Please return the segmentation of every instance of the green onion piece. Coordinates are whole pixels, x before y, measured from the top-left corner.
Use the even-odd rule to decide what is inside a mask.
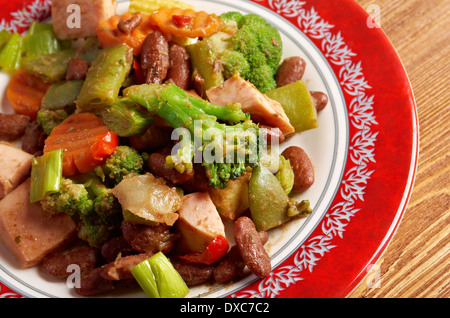
[[[185,283],[179,274],[175,269],[168,258],[161,252],[158,252],[150,258],[140,263],[132,268],[131,272],[141,287],[149,298],[180,298],[184,297],[188,294],[189,290]]]
[[[61,148],[53,151],[46,153],[40,157],[36,157],[32,159],[31,177],[30,198],[30,202],[36,202],[41,200],[45,195],[57,192],[60,190],[60,186],[62,175],[62,159],[63,153]]]
[[[0,52],[0,68],[7,72],[12,72],[18,69],[20,65],[21,59],[21,55],[23,43],[23,38],[16,32],[12,34],[12,35],[8,41]]]

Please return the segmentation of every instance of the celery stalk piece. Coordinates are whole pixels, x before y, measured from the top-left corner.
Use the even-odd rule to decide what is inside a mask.
[[[149,298],[160,298],[157,284],[149,262],[146,260],[137,265],[130,270],[132,274],[142,289]]]
[[[21,59],[21,55],[23,43],[23,38],[17,32],[12,34],[12,35],[8,41],[0,52],[0,68],[7,72],[12,72],[18,69],[20,65]]]
[[[34,58],[24,61],[21,66],[26,71],[32,74],[40,77],[46,81],[46,82],[53,83],[64,80],[67,68],[70,62],[74,55],[75,51],[74,49],[68,49],[64,50],[50,54],[38,56]]]
[[[33,21],[30,25],[27,34],[23,36],[23,45],[22,60],[28,60],[38,56],[46,55],[55,53],[64,50],[70,49],[72,46],[72,40],[62,40],[57,37],[54,31],[53,23],[49,23],[39,22]]]
[[[142,134],[150,127],[154,120],[153,116],[147,111],[147,109],[127,98],[120,99],[117,99],[115,103],[109,107],[104,108],[102,112],[102,118],[104,123],[116,134],[121,137],[128,137]]]
[[[175,269],[168,258],[162,253],[162,252],[158,252],[150,258],[133,267],[131,272],[149,298],[180,298],[184,297],[188,294],[189,290],[185,283],[179,274]]]
[[[10,32],[5,29],[2,29],[0,32],[0,51],[4,46],[7,42],[8,42],[12,35]]]
[[[45,195],[58,192],[60,189],[60,185],[62,177],[62,159],[63,153],[61,148],[53,151],[46,153],[40,157],[36,157],[32,159],[31,177],[30,198],[30,202],[36,202],[41,200]]]

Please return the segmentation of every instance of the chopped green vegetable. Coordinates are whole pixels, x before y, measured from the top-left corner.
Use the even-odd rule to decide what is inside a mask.
[[[101,166],[103,172],[105,176],[107,176],[113,180],[116,185],[121,181],[122,181],[125,176],[129,176],[138,175],[144,172],[144,165],[145,161],[142,155],[135,149],[131,147],[124,145],[118,145],[115,150],[106,160],[105,164]]]
[[[161,252],[158,252],[149,259],[140,263],[131,269],[131,273],[149,298],[184,298],[189,292],[189,290],[185,283],[179,274],[175,269],[168,258]]]
[[[312,98],[307,86],[303,81],[300,80],[293,83],[277,88],[265,93],[268,97],[277,101],[281,104],[291,124],[295,129],[296,132],[300,132],[318,127],[318,119],[314,101]]]
[[[42,108],[38,110],[36,121],[42,128],[47,135],[50,135],[54,127],[55,127],[64,121],[69,115],[69,114],[66,110],[62,109],[51,110],[43,108]]]
[[[123,98],[117,100],[114,104],[109,107],[104,108],[102,112],[102,117],[103,121],[113,132],[122,137],[128,137],[143,134],[150,126],[153,123],[154,119],[144,107],[132,101]]]
[[[2,29],[0,32],[0,51],[4,46],[7,42],[8,42],[12,35],[10,32],[5,29]]]
[[[282,41],[278,30],[257,14],[243,14],[231,11],[219,16],[225,25],[223,30],[186,47],[190,53],[192,65],[205,81],[205,90],[211,87],[219,85],[223,81],[238,73],[243,78],[250,81],[263,93],[276,88],[276,82],[274,76],[278,69],[282,53]]]
[[[115,102],[124,81],[131,68],[133,59],[132,50],[129,46],[124,44],[103,48],[97,55],[93,61],[85,80],[76,103],[78,111],[83,112],[90,112],[100,114],[104,108],[110,106]]]
[[[170,156],[166,156],[166,168],[173,168],[182,173],[193,168],[195,151],[201,151],[203,154],[201,162],[205,168],[211,185],[217,188],[226,188],[229,180],[234,180],[246,172],[246,167],[252,167],[259,162],[259,158],[263,145],[259,136],[259,126],[251,121],[238,104],[220,106],[189,96],[189,94],[172,84],[166,85],[145,84],[126,88],[123,93],[125,97],[130,99],[147,108],[151,114],[156,114],[162,118],[173,128],[187,128],[190,136],[181,136],[181,140]],[[217,120],[225,121],[232,124],[221,123]]]
[[[85,81],[77,80],[71,81],[64,81],[52,84],[48,89],[42,100],[41,107],[45,109],[52,110],[64,109],[68,106],[75,106],[75,102],[79,95],[82,86]]]
[[[289,160],[285,159],[285,157],[281,155],[279,157],[279,168],[275,175],[278,180],[285,191],[287,195],[289,195],[293,187],[294,181],[294,173]]]
[[[62,172],[62,149],[59,149],[52,151],[45,154],[40,157],[36,157],[32,159],[31,179],[30,196],[30,202],[35,202],[39,201],[48,194],[59,192],[61,184]]]
[[[17,33],[13,33],[0,52],[0,67],[4,71],[8,72],[12,72],[16,70],[20,67],[21,59],[21,54],[23,47],[23,38]]]
[[[71,40],[61,40],[56,37],[52,24],[50,23],[37,22],[33,21],[29,27],[28,34],[23,37],[24,43],[24,47],[22,56],[22,60],[28,60],[34,58],[38,56],[50,54],[58,52],[62,50],[69,49],[71,46]]]
[[[252,175],[249,182],[249,202],[251,217],[258,231],[266,231],[289,221],[294,217],[303,217],[312,212],[309,206],[309,201],[305,200],[298,203],[293,199],[289,198],[276,176],[271,173],[265,166],[259,165],[253,169]]]
[[[22,68],[26,71],[32,74],[43,78],[46,82],[53,83],[63,80],[65,77],[66,71],[69,64],[74,55],[75,49],[68,49],[66,50],[60,51],[52,54],[42,55],[22,62]]]

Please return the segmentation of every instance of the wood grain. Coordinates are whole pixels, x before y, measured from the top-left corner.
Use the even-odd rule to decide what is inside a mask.
[[[450,0],[406,0],[402,1],[380,0],[356,0],[363,8],[368,9],[370,5],[376,4],[380,7],[381,26],[396,49],[404,64],[412,85],[418,110],[420,138],[419,153],[419,161],[414,188],[407,208],[399,227],[390,244],[369,274],[349,296],[351,298],[450,298],[450,116]]]

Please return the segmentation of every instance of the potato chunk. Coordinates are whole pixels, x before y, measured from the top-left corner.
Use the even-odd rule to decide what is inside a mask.
[[[29,203],[30,186],[31,182],[29,178],[0,201],[0,238],[3,243],[15,257],[21,268],[28,268],[39,264],[44,257],[58,248],[75,234],[76,225],[70,216],[65,214],[50,215],[42,209],[40,203]]]

